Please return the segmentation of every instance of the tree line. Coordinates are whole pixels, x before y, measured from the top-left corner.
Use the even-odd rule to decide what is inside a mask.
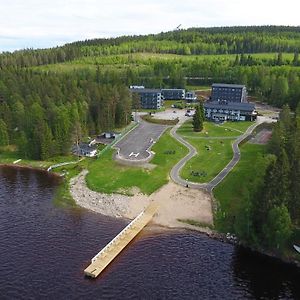
[[[230,27],[208,28],[193,28],[185,30],[174,31],[152,35],[130,36],[125,36],[117,38],[103,39],[97,39],[75,42],[59,47],[48,49],[40,49],[38,50],[28,49],[11,53],[7,52],[0,54],[0,69],[7,66],[26,67],[67,62],[79,59],[83,57],[92,57],[102,55],[106,55],[127,54],[140,52],[159,53],[169,53],[183,55],[216,54],[238,54],[245,53],[282,52],[299,53],[300,49],[300,27],[276,26],[251,26],[247,27]]]

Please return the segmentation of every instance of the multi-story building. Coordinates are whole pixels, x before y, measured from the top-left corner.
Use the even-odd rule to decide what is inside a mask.
[[[186,92],[185,95],[185,100],[188,102],[194,102],[198,99],[197,98],[195,91],[188,91],[190,92]]]
[[[162,89],[161,91],[162,95],[165,100],[181,100],[185,99],[185,89]]]
[[[245,85],[227,84],[222,84],[216,83],[212,85],[211,101],[225,101],[230,102],[243,103],[247,102],[247,93]]]
[[[163,104],[163,99],[161,91],[157,89],[134,88],[133,88],[130,89],[132,93],[137,93],[140,97],[141,108],[146,109],[158,109],[162,108]]]
[[[215,121],[224,121],[228,120],[235,121],[252,121],[256,120],[257,116],[257,112],[255,110],[255,105],[251,103],[242,103],[222,101],[209,101],[204,104],[205,115],[207,119]]]

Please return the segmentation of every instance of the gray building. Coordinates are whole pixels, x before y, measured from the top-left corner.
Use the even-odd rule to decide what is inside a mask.
[[[162,95],[165,100],[178,100],[185,99],[185,89],[162,89],[161,91]]]
[[[216,83],[212,85],[211,101],[223,101],[241,103],[247,102],[247,93],[245,85],[227,84],[222,84]]]
[[[72,149],[72,153],[75,155],[79,156],[94,157],[97,155],[97,147],[88,143],[79,143],[78,145],[74,145]]]
[[[135,88],[134,88],[132,88],[130,89],[132,93],[136,93],[140,96],[141,108],[146,109],[158,109],[162,108],[163,104],[163,98],[160,90],[156,89]]]
[[[228,120],[235,121],[252,121],[256,120],[257,116],[257,112],[255,110],[255,105],[251,103],[241,103],[221,101],[209,101],[204,104],[205,115],[207,119],[215,121],[224,121]]]
[[[185,100],[188,102],[194,102],[198,99],[197,98],[195,91],[188,91],[190,92],[186,92],[185,95]]]

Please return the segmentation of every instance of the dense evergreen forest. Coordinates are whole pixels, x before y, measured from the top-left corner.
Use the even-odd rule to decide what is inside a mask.
[[[123,126],[129,123],[131,114],[131,97],[127,88],[123,85],[98,84],[95,79],[88,74],[79,78],[76,74],[53,74],[37,73],[27,69],[11,69],[0,69],[0,89],[1,93],[0,104],[0,145],[17,144],[21,157],[36,159],[46,159],[52,156],[70,153],[71,144],[87,136],[96,134],[104,130]]]
[[[132,84],[142,84],[148,87],[180,87],[202,85],[209,85],[214,82],[239,83],[246,84],[251,95],[256,96],[261,100],[280,107],[287,104],[295,111],[300,99],[300,27],[287,27],[263,26],[254,27],[195,28],[144,36],[127,36],[109,39],[98,39],[72,43],[58,48],[36,50],[30,49],[0,54],[0,145],[17,144],[21,155],[25,157],[40,159],[67,153],[72,143],[82,137],[97,134],[104,130],[123,126],[129,123],[132,99],[126,87]]]
[[[295,114],[291,114],[289,107],[285,105],[280,115],[280,121],[275,125],[272,137],[267,147],[267,152],[255,162],[256,177],[251,179],[251,181],[245,186],[244,195],[247,195],[244,202],[234,216],[230,216],[227,222],[231,223],[232,229],[241,239],[260,248],[270,249],[282,252],[290,241],[294,241],[299,239],[299,232],[300,218],[300,109],[300,104]]]

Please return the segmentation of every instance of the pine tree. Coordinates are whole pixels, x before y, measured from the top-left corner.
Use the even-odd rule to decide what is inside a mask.
[[[283,65],[283,59],[282,52],[279,52],[277,58],[277,65]]]
[[[193,128],[195,132],[201,132],[203,129],[204,114],[203,105],[201,101],[200,104],[197,106],[196,107],[195,113],[193,117]]]
[[[300,65],[299,57],[299,53],[297,51],[296,53],[295,51],[294,56],[292,63],[295,67],[296,66]]]
[[[21,131],[17,139],[17,143],[18,153],[22,158],[28,158],[30,157],[29,152],[30,151],[28,141],[26,135],[23,131]]]
[[[275,248],[280,249],[284,246],[291,236],[292,232],[292,226],[290,216],[287,207],[283,205],[277,206],[271,209],[267,214],[266,222],[263,227],[263,232],[265,237],[264,242],[267,247]]]
[[[0,120],[0,146],[5,146],[9,144],[9,137],[7,127],[5,122],[1,119]]]

